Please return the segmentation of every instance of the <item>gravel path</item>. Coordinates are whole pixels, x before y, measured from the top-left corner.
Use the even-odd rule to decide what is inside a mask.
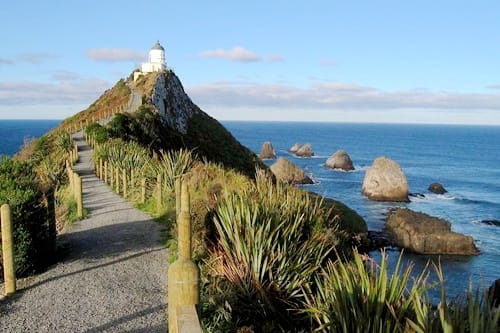
[[[144,213],[134,208],[126,201],[114,193],[93,175],[90,159],[92,151],[84,142],[81,134],[76,137],[80,152],[80,161],[74,168],[82,177],[83,184],[84,206],[89,212],[88,218],[77,223],[59,238],[59,246],[63,248],[64,256],[60,262],[46,272],[22,282],[19,292],[9,298],[0,299],[0,332],[166,332],[166,281],[167,269],[166,250],[160,244],[160,226]]]

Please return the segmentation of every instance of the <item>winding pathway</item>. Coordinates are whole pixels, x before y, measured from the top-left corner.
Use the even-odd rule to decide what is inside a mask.
[[[89,212],[88,218],[78,222],[59,238],[58,245],[64,255],[57,264],[44,273],[22,281],[18,293],[11,297],[0,299],[0,332],[163,332],[167,331],[166,316],[166,282],[167,268],[166,250],[160,244],[160,226],[147,215],[131,206],[128,202],[111,191],[104,183],[94,176],[90,159],[92,151],[84,141],[80,132],[75,137],[80,153],[80,160],[74,168],[82,177],[84,206]]]

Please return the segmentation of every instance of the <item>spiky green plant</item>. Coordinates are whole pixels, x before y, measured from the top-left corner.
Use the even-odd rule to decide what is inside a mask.
[[[185,149],[178,150],[161,151],[160,156],[159,165],[164,177],[163,178],[165,181],[165,187],[171,191],[173,191],[175,186],[175,180],[179,177],[186,173],[192,166],[195,159],[192,151]]]
[[[73,141],[69,133],[64,131],[59,133],[58,133],[55,139],[55,146],[61,151],[65,153],[68,153],[72,150],[73,146]]]
[[[448,302],[444,285],[444,277],[440,265],[435,266],[441,289],[441,301],[438,307],[437,314],[431,318],[431,323],[430,327],[433,332],[438,332],[451,333],[455,332],[464,333],[489,333],[500,332],[500,311],[495,311],[492,309],[487,291],[481,293],[478,288],[475,291],[471,283],[465,297]]]
[[[390,276],[387,267],[387,255],[382,251],[382,259],[378,266],[371,261],[365,262],[366,257],[355,252],[352,262],[340,262],[330,263],[315,280],[316,290],[305,285],[307,303],[307,312],[311,314],[317,325],[316,331],[329,332],[404,332],[411,331],[425,324],[415,319],[415,308],[422,312],[424,317],[427,313],[425,292],[429,288],[425,281],[429,271],[425,269],[411,282],[412,264],[402,268],[402,257],[400,256],[393,271]],[[408,324],[408,320],[412,321],[413,325]]]
[[[257,325],[259,330],[265,330],[266,326],[287,330],[304,324],[303,318],[297,311],[304,300],[302,286],[312,283],[312,276],[324,265],[337,243],[337,236],[334,230],[315,231],[315,226],[321,223],[322,213],[320,203],[310,199],[308,193],[282,184],[273,185],[270,178],[257,176],[257,184],[250,190],[230,195],[220,201],[215,214],[214,223],[217,234],[215,246],[208,261],[212,276],[223,277],[222,285],[225,290],[233,316],[242,324]]]

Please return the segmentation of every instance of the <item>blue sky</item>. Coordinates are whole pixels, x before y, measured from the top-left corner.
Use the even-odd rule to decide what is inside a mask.
[[[0,118],[29,118],[62,119],[84,109],[119,79],[127,76],[142,62],[147,60],[147,52],[158,39],[165,48],[167,64],[180,78],[193,101],[211,115],[220,120],[267,120],[476,124],[500,124],[500,1],[494,1],[260,1],[151,1],[106,0],[40,1],[7,0],[3,4],[0,25]]]

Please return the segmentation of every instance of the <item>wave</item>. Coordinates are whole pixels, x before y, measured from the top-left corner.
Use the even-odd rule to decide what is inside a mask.
[[[489,206],[500,207],[500,203],[486,200],[466,198],[467,197],[458,196],[447,193],[448,194],[444,194],[424,193],[426,194],[418,193],[410,193],[409,196],[411,201],[415,201],[420,202],[428,201],[430,202],[442,200],[447,201],[453,201],[464,204],[469,205],[484,205]]]
[[[354,165],[355,170],[350,170],[348,171],[338,168],[333,169],[326,167],[326,163],[322,163],[317,165],[319,166],[335,172],[348,173],[366,172],[366,170],[368,170],[370,166],[362,165]]]
[[[486,200],[476,199],[471,199],[464,197],[456,197],[455,200],[461,203],[467,204],[470,205],[483,205],[487,206],[500,207],[500,203]]]

